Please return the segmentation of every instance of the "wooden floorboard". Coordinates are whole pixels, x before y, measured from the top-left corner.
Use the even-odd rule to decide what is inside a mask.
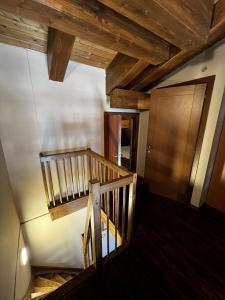
[[[141,191],[141,198],[138,194],[137,203],[135,234],[134,239],[130,247],[106,264],[94,280],[95,284],[91,283],[87,283],[76,292],[76,299],[88,299],[85,294],[92,295],[92,299],[117,299],[119,294],[121,299],[179,299],[194,300],[205,299],[209,300],[220,299],[225,299],[225,217],[205,208],[198,211],[193,210],[185,205],[151,195],[146,195],[144,199]],[[64,299],[74,299],[74,294]]]

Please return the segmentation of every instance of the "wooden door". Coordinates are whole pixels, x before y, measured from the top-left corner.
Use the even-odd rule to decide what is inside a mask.
[[[108,117],[108,159],[113,162],[120,165],[120,159],[121,153],[120,155],[121,143],[121,115],[113,114],[109,114]]]
[[[217,153],[210,183],[209,190],[207,197],[207,204],[225,213],[225,122],[224,124]]]
[[[183,201],[187,200],[187,197],[195,151],[201,117],[204,101],[204,97],[206,88],[206,84],[200,84],[198,85],[191,85],[159,89],[154,90],[151,95],[151,104],[149,122],[148,145],[146,158],[145,177],[151,192],[174,200]]]

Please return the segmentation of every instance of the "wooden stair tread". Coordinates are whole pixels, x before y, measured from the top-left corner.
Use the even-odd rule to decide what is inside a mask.
[[[53,291],[57,289],[59,287],[41,287],[35,286],[33,289],[33,293],[48,293]]]
[[[62,284],[59,283],[55,281],[50,280],[44,277],[39,276],[35,279],[34,284],[34,286],[37,287],[55,287],[57,288],[61,286]]]
[[[72,275],[68,274],[61,274],[61,275],[66,281],[66,282],[72,279],[74,277]]]
[[[47,279],[58,283],[62,285],[63,284],[67,282],[67,280],[59,274],[47,274],[42,276]]]
[[[49,293],[47,292],[48,293],[44,292],[35,292],[31,293],[31,298],[32,300],[39,299],[40,299],[40,297],[45,295]]]

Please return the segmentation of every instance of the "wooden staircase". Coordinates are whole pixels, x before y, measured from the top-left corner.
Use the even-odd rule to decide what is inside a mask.
[[[31,299],[40,299],[42,298],[51,292],[54,291],[76,276],[77,275],[65,273],[46,273],[48,274],[37,275],[34,279],[32,291],[31,295]]]
[[[62,299],[64,292],[69,293],[90,276],[110,259],[125,249],[131,240],[133,228],[133,221],[136,193],[136,185],[137,175],[107,160],[102,156],[94,152],[90,149],[74,149],[65,151],[46,152],[40,154],[41,166],[48,208],[53,220],[63,217],[82,208],[87,208],[86,221],[83,237],[83,248],[84,264],[85,270],[68,282],[64,282],[67,278],[61,274],[55,274],[54,277],[48,276],[37,277],[35,283],[34,293],[48,293],[45,299]],[[106,254],[103,255],[104,246]]]

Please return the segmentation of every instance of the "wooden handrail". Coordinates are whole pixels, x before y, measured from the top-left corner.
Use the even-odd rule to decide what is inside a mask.
[[[132,173],[126,169],[108,160],[102,156],[92,150],[89,149],[88,151],[91,156],[95,158],[102,163],[117,173],[121,176],[133,175],[132,174]]]
[[[66,151],[64,150],[53,151],[45,152],[41,152],[40,154],[40,158],[41,162],[56,160],[69,157],[81,156],[82,155],[91,153],[89,149],[75,150],[77,149],[71,149]]]
[[[102,253],[102,226],[106,226],[107,239],[107,256],[110,257],[112,253],[116,252],[122,247],[126,246],[129,242],[131,238],[133,229],[133,220],[135,201],[135,196],[137,175],[109,161],[102,156],[88,148],[86,149],[73,149],[45,152],[40,153],[41,167],[47,203],[53,220],[61,216],[75,211],[76,208],[87,206],[87,211],[86,220],[83,238],[83,251],[86,268],[93,264],[96,268],[101,265],[103,260]],[[112,236],[115,242],[115,246],[110,245],[110,238],[112,242]],[[64,214],[59,213],[61,207]]]
[[[130,184],[133,182],[133,173],[132,175],[128,175],[121,178],[114,179],[109,182],[105,182],[100,185],[100,190],[101,194],[106,193],[113,190],[113,189],[117,189]]]

